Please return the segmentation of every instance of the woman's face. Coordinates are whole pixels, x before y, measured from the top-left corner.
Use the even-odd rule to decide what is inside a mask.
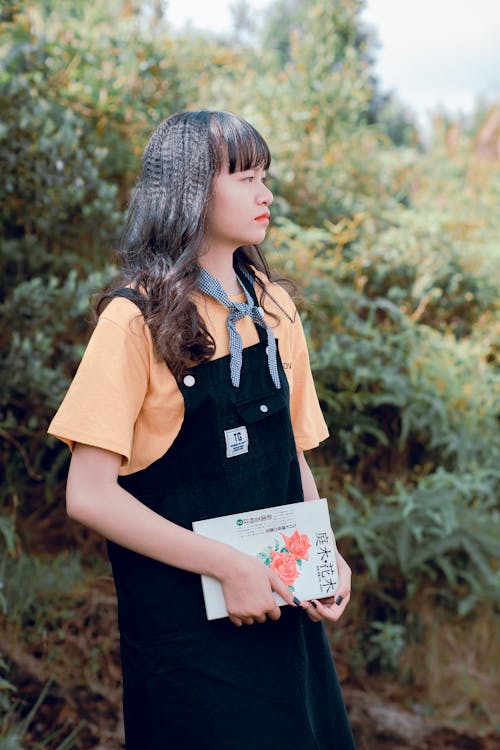
[[[269,207],[273,200],[273,194],[264,184],[265,170],[257,167],[241,172],[236,172],[231,174],[227,171],[220,173],[215,179],[207,213],[207,233],[208,247],[211,251],[232,252],[241,245],[259,244],[264,240],[270,217]]]

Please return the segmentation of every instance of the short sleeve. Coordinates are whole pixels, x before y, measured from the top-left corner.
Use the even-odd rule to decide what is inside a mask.
[[[297,450],[307,450],[318,446],[320,442],[328,437],[328,431],[317,396],[311,371],[307,344],[299,314],[296,312],[294,321],[291,327],[291,354],[289,362],[285,363],[285,370],[288,376],[290,385],[290,412]]]
[[[268,293],[263,304],[265,311],[269,310],[271,315],[266,318],[278,339],[281,359],[290,387],[290,413],[297,451],[308,450],[317,447],[321,441],[327,438],[329,434],[321,409],[316,392],[310,365],[307,343],[300,317],[292,300],[285,289],[272,282],[266,288]],[[280,320],[276,326],[276,318]]]
[[[114,299],[101,316],[89,342],[74,379],[59,409],[51,422],[48,432],[67,443],[72,448],[75,441],[105,449],[121,454],[126,461],[130,460],[134,435],[135,424],[148,388],[150,361],[148,331],[136,306],[126,299]],[[113,316],[107,314],[112,305],[115,312]]]

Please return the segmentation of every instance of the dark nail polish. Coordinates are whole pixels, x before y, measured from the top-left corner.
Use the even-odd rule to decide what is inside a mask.
[[[317,606],[314,601],[310,600],[312,601],[310,602],[314,609],[317,609]]]
[[[296,606],[300,606],[301,605],[301,601],[295,596],[293,597],[293,601]]]
[[[343,596],[339,595],[335,600],[335,604],[338,605],[340,605],[341,604],[343,600]]]

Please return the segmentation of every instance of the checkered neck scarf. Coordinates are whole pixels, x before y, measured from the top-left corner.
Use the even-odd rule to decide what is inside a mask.
[[[269,371],[276,388],[281,387],[277,363],[277,353],[276,342],[271,329],[264,319],[264,313],[261,307],[256,305],[245,285],[242,284],[246,298],[246,302],[235,302],[230,299],[219,281],[203,268],[200,269],[199,289],[203,292],[229,308],[229,314],[227,320],[227,326],[229,337],[230,364],[231,381],[234,387],[239,387],[242,362],[242,353],[243,347],[241,338],[236,329],[236,323],[248,314],[255,324],[264,329],[267,334],[267,352]],[[251,276],[245,269],[241,268],[241,272],[253,285],[253,280]]]

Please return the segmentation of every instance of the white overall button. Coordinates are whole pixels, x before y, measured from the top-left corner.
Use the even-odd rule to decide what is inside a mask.
[[[268,412],[268,406],[264,404],[261,404],[260,407],[259,406],[261,412],[266,413]]]
[[[266,346],[265,351],[266,355],[270,354],[269,353],[269,346]]]
[[[195,383],[195,379],[194,376],[190,375],[186,375],[183,379],[183,383],[188,387],[192,387]]]

